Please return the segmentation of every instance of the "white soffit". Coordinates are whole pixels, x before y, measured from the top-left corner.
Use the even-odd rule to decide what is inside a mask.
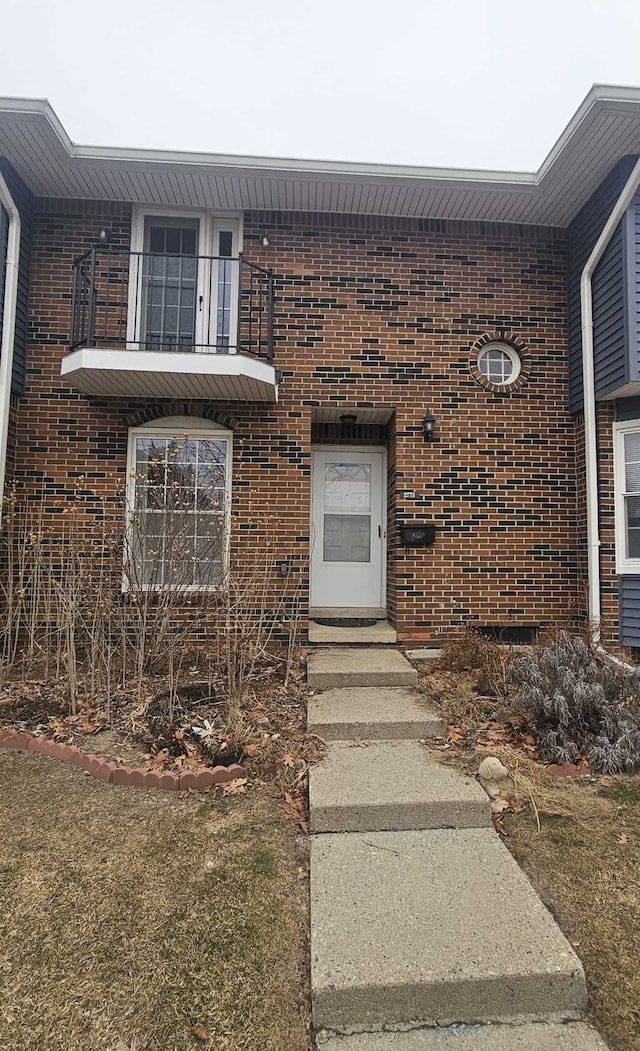
[[[0,156],[5,156],[35,194],[41,196],[243,210],[276,210],[440,218],[566,226],[621,157],[640,154],[640,88],[594,85],[537,173],[481,171],[354,163],[228,156],[212,154],[80,146],[72,143],[47,100],[0,98]]]

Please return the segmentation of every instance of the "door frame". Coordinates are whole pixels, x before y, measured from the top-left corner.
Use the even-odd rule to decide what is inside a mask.
[[[387,536],[388,530],[388,458],[386,446],[370,445],[352,445],[318,444],[311,445],[310,527],[310,548],[309,601],[312,606],[313,567],[312,562],[313,555],[314,517],[314,506],[313,501],[315,473],[315,453],[327,453],[353,454],[358,455],[370,453],[381,454],[382,460],[381,501],[380,514],[382,526],[381,549],[380,609],[386,609],[387,600],[388,548]],[[356,605],[344,608],[358,608]]]
[[[239,261],[243,251],[244,212],[234,210],[181,208],[161,205],[137,204],[132,207],[130,240],[127,309],[127,350],[140,350],[142,323],[142,283],[140,279],[145,249],[145,228],[147,218],[197,219],[199,223],[197,252],[198,264],[198,282],[197,295],[200,300],[200,308],[196,313],[196,347],[198,343],[198,336],[203,337],[205,333],[211,334],[213,317],[214,321],[213,328],[217,327],[217,267],[214,283],[213,272],[209,273],[209,285],[200,262],[201,258],[209,259],[212,268],[216,236],[228,223],[233,235],[235,255],[231,257],[234,261],[234,287],[230,320],[230,333],[237,331],[238,305],[238,290],[242,281]],[[206,350],[203,340],[200,350]]]

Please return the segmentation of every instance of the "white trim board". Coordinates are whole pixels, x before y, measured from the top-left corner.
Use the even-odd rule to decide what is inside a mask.
[[[626,554],[627,545],[625,505],[625,469],[624,436],[629,433],[640,433],[640,420],[614,422],[613,427],[614,501],[615,515],[615,546],[616,574],[621,575],[640,575],[640,558],[628,558]]]

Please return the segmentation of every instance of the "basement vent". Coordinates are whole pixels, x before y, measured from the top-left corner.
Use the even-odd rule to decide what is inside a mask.
[[[490,625],[488,626],[474,626],[474,630],[488,639],[502,644],[525,645],[534,645],[536,641],[537,628],[533,626],[510,626]]]

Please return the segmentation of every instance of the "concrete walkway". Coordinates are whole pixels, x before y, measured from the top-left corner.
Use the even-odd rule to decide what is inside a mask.
[[[328,740],[327,759],[310,773],[311,861],[311,957],[313,1015],[319,1049],[335,1051],[607,1051],[597,1032],[579,1022],[587,1007],[585,977],[578,957],[491,826],[489,801],[475,780],[429,759],[421,742],[445,731],[441,719],[425,707],[415,689],[416,671],[396,649],[324,649],[309,655],[309,728]]]

